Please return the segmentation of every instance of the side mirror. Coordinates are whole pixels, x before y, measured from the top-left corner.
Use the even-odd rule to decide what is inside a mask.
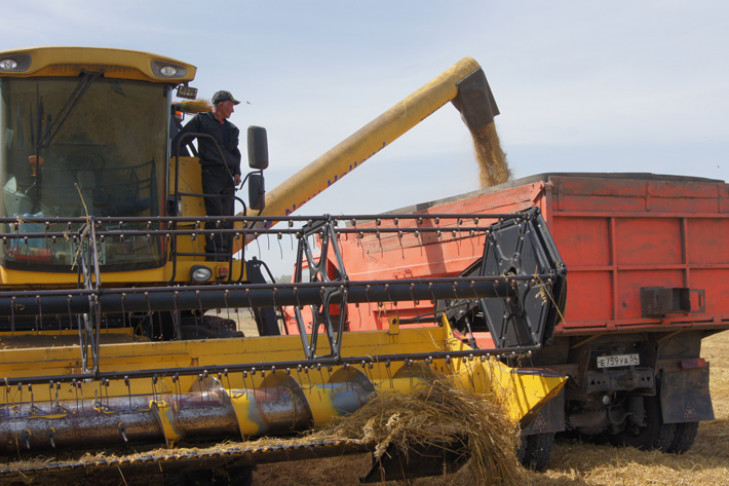
[[[247,133],[247,139],[249,166],[254,169],[263,170],[267,168],[269,164],[268,154],[267,133],[265,128],[256,126],[249,126]]]
[[[248,177],[249,207],[251,210],[262,211],[265,206],[265,183],[263,175],[260,173],[251,173]]]

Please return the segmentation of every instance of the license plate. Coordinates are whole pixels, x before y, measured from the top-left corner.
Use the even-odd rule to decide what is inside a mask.
[[[626,366],[636,366],[640,364],[639,354],[635,354],[615,355],[605,356],[601,356],[597,357],[597,367],[600,368],[619,367]]]

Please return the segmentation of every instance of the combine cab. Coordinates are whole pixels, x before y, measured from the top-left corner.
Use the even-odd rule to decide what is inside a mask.
[[[41,48],[0,52],[0,182],[2,186],[0,276],[0,371],[4,390],[0,408],[0,445],[5,455],[0,481],[91,482],[108,476],[145,482],[200,475],[212,484],[212,471],[224,470],[227,483],[236,484],[248,477],[253,463],[371,451],[378,445],[368,441],[298,435],[356,411],[374,396],[388,392],[411,393],[426,385],[429,372],[445,373],[460,390],[496,396],[505,408],[507,420],[527,427],[545,404],[561,390],[566,378],[549,370],[511,368],[503,360],[528,356],[541,349],[559,319],[566,270],[537,210],[485,215],[433,215],[409,219],[402,217],[287,217],[310,196],[274,191],[263,214],[263,169],[268,165],[264,130],[250,129],[250,200],[238,217],[205,217],[197,158],[170,156],[174,126],[172,91],[190,96],[195,67],[178,61],[141,52],[86,48]],[[483,236],[480,246],[485,264],[462,275],[426,278],[352,278],[338,244],[344,235],[458,242],[464,234]],[[273,283],[264,279],[261,261],[213,255],[203,253],[205,234],[231,234],[239,246],[268,233],[290,234],[298,241],[299,271],[294,283]],[[494,114],[488,97],[483,73],[470,59],[438,80],[438,96],[418,94],[424,113],[414,112],[398,131],[404,130],[452,98],[475,131],[489,125]],[[355,319],[357,306],[417,308],[421,303],[444,301],[489,307],[495,346],[477,348],[454,333],[450,323],[460,318],[439,310],[420,317],[414,329],[396,312],[365,325]],[[441,465],[428,469],[401,457],[393,467],[378,460],[372,481],[442,472]],[[209,314],[210,309],[252,309],[260,336],[243,338],[234,321]],[[296,335],[280,336],[281,306],[293,308]],[[290,436],[273,444],[250,441],[258,437]],[[356,224],[372,218],[385,223],[369,229]],[[269,229],[282,221],[288,229]]]

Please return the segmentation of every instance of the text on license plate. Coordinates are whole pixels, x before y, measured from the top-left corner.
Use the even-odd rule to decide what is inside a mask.
[[[615,355],[605,356],[601,356],[597,357],[597,367],[600,368],[619,367],[624,366],[636,366],[640,364],[639,354],[634,354]]]

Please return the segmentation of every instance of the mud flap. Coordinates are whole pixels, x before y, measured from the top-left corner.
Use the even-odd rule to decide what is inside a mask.
[[[558,395],[545,403],[536,414],[529,414],[524,417],[521,422],[521,435],[524,436],[538,434],[562,432],[566,429],[565,424],[565,392],[563,388]]]
[[[662,374],[660,392],[661,409],[664,423],[681,423],[694,422],[714,419],[714,413],[709,390],[709,363],[704,367],[671,371],[663,370]]]

